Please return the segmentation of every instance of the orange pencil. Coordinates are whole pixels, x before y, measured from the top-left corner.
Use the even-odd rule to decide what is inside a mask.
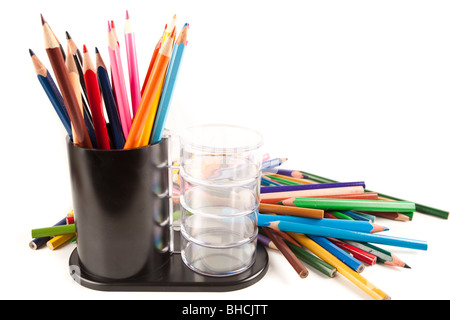
[[[148,144],[148,143],[140,145],[140,139],[143,131],[144,131],[147,120],[151,112],[151,108],[156,97],[160,85],[165,75],[166,70],[171,58],[174,33],[174,30],[171,34],[169,39],[164,43],[160,49],[146,87],[143,94],[139,107],[134,119],[127,139],[124,148],[125,149],[135,148],[144,146]]]

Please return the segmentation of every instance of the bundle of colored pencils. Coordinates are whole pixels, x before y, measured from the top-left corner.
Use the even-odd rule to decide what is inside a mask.
[[[75,145],[86,148],[111,149],[129,149],[155,144],[161,141],[184,51],[187,44],[187,35],[189,24],[185,24],[177,36],[176,14],[164,29],[164,33],[158,41],[151,58],[144,83],[141,88],[135,37],[131,21],[127,10],[126,14],[124,35],[128,65],[128,81],[124,74],[119,42],[114,21],[108,21],[108,49],[110,62],[109,69],[103,59],[98,48],[95,48],[95,67],[86,45],[84,45],[82,54],[67,31],[67,53],[53,31],[41,15],[45,46],[48,57],[56,79],[55,83],[48,69],[30,48],[30,54],[39,80],[67,133]],[[131,96],[131,103],[127,97]]]
[[[309,274],[304,263],[330,277],[339,273],[375,299],[391,299],[388,295],[362,277],[360,273],[367,267],[379,263],[386,265],[407,268],[411,268],[394,254],[378,246],[378,244],[420,250],[428,250],[426,241],[389,236],[382,233],[389,229],[374,223],[376,216],[399,221],[411,221],[415,211],[447,219],[449,212],[368,190],[363,181],[347,182],[340,182],[302,171],[282,169],[278,167],[287,159],[271,159],[264,162],[262,168],[260,201],[258,217],[258,225],[261,229],[257,239],[267,247],[279,250],[303,279]]]
[[[29,246],[31,249],[36,250],[46,245],[49,249],[54,250],[76,240],[76,228],[75,228],[73,211],[71,211],[61,220],[52,226],[48,227],[33,229],[31,232],[31,237],[34,239],[30,241]]]

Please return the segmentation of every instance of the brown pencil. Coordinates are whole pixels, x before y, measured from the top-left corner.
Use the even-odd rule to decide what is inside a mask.
[[[287,206],[275,204],[259,203],[259,213],[274,213],[284,215],[288,215],[320,219],[324,218],[324,210],[318,209],[313,209]]]
[[[309,275],[309,271],[307,269],[304,265],[291,250],[288,246],[278,234],[273,230],[267,227],[264,227],[263,230],[276,246],[278,249],[284,256],[295,270],[301,278],[305,278]]]
[[[73,133],[76,134],[80,147],[92,148],[92,144],[88,134],[78,102],[77,96],[73,89],[72,83],[69,78],[64,59],[57,39],[49,27],[42,15],[41,18],[43,28],[45,47],[49,60],[51,64],[68,112],[73,126]]]

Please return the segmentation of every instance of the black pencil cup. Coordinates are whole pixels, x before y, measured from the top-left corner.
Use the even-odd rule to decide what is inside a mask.
[[[77,235],[77,250],[80,263],[84,271],[97,278],[112,279],[125,279],[137,276],[144,270],[149,273],[162,267],[170,257],[170,222],[168,188],[168,142],[165,138],[159,144],[128,150],[108,150],[88,149],[75,146],[68,137],[67,144],[74,212]]]

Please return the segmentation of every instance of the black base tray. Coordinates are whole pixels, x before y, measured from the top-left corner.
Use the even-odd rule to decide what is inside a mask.
[[[114,280],[101,278],[88,274],[80,263],[76,248],[72,253],[69,260],[69,267],[71,276],[76,282],[85,287],[96,290],[105,291],[157,291],[190,292],[220,292],[231,291],[245,288],[259,281],[266,274],[268,267],[268,255],[266,249],[258,243],[256,255],[256,259],[252,267],[241,273],[233,276],[219,277],[204,276],[193,271],[184,264],[179,253],[175,253],[171,255],[169,260],[156,272],[149,274],[144,271],[138,276],[122,280]]]

